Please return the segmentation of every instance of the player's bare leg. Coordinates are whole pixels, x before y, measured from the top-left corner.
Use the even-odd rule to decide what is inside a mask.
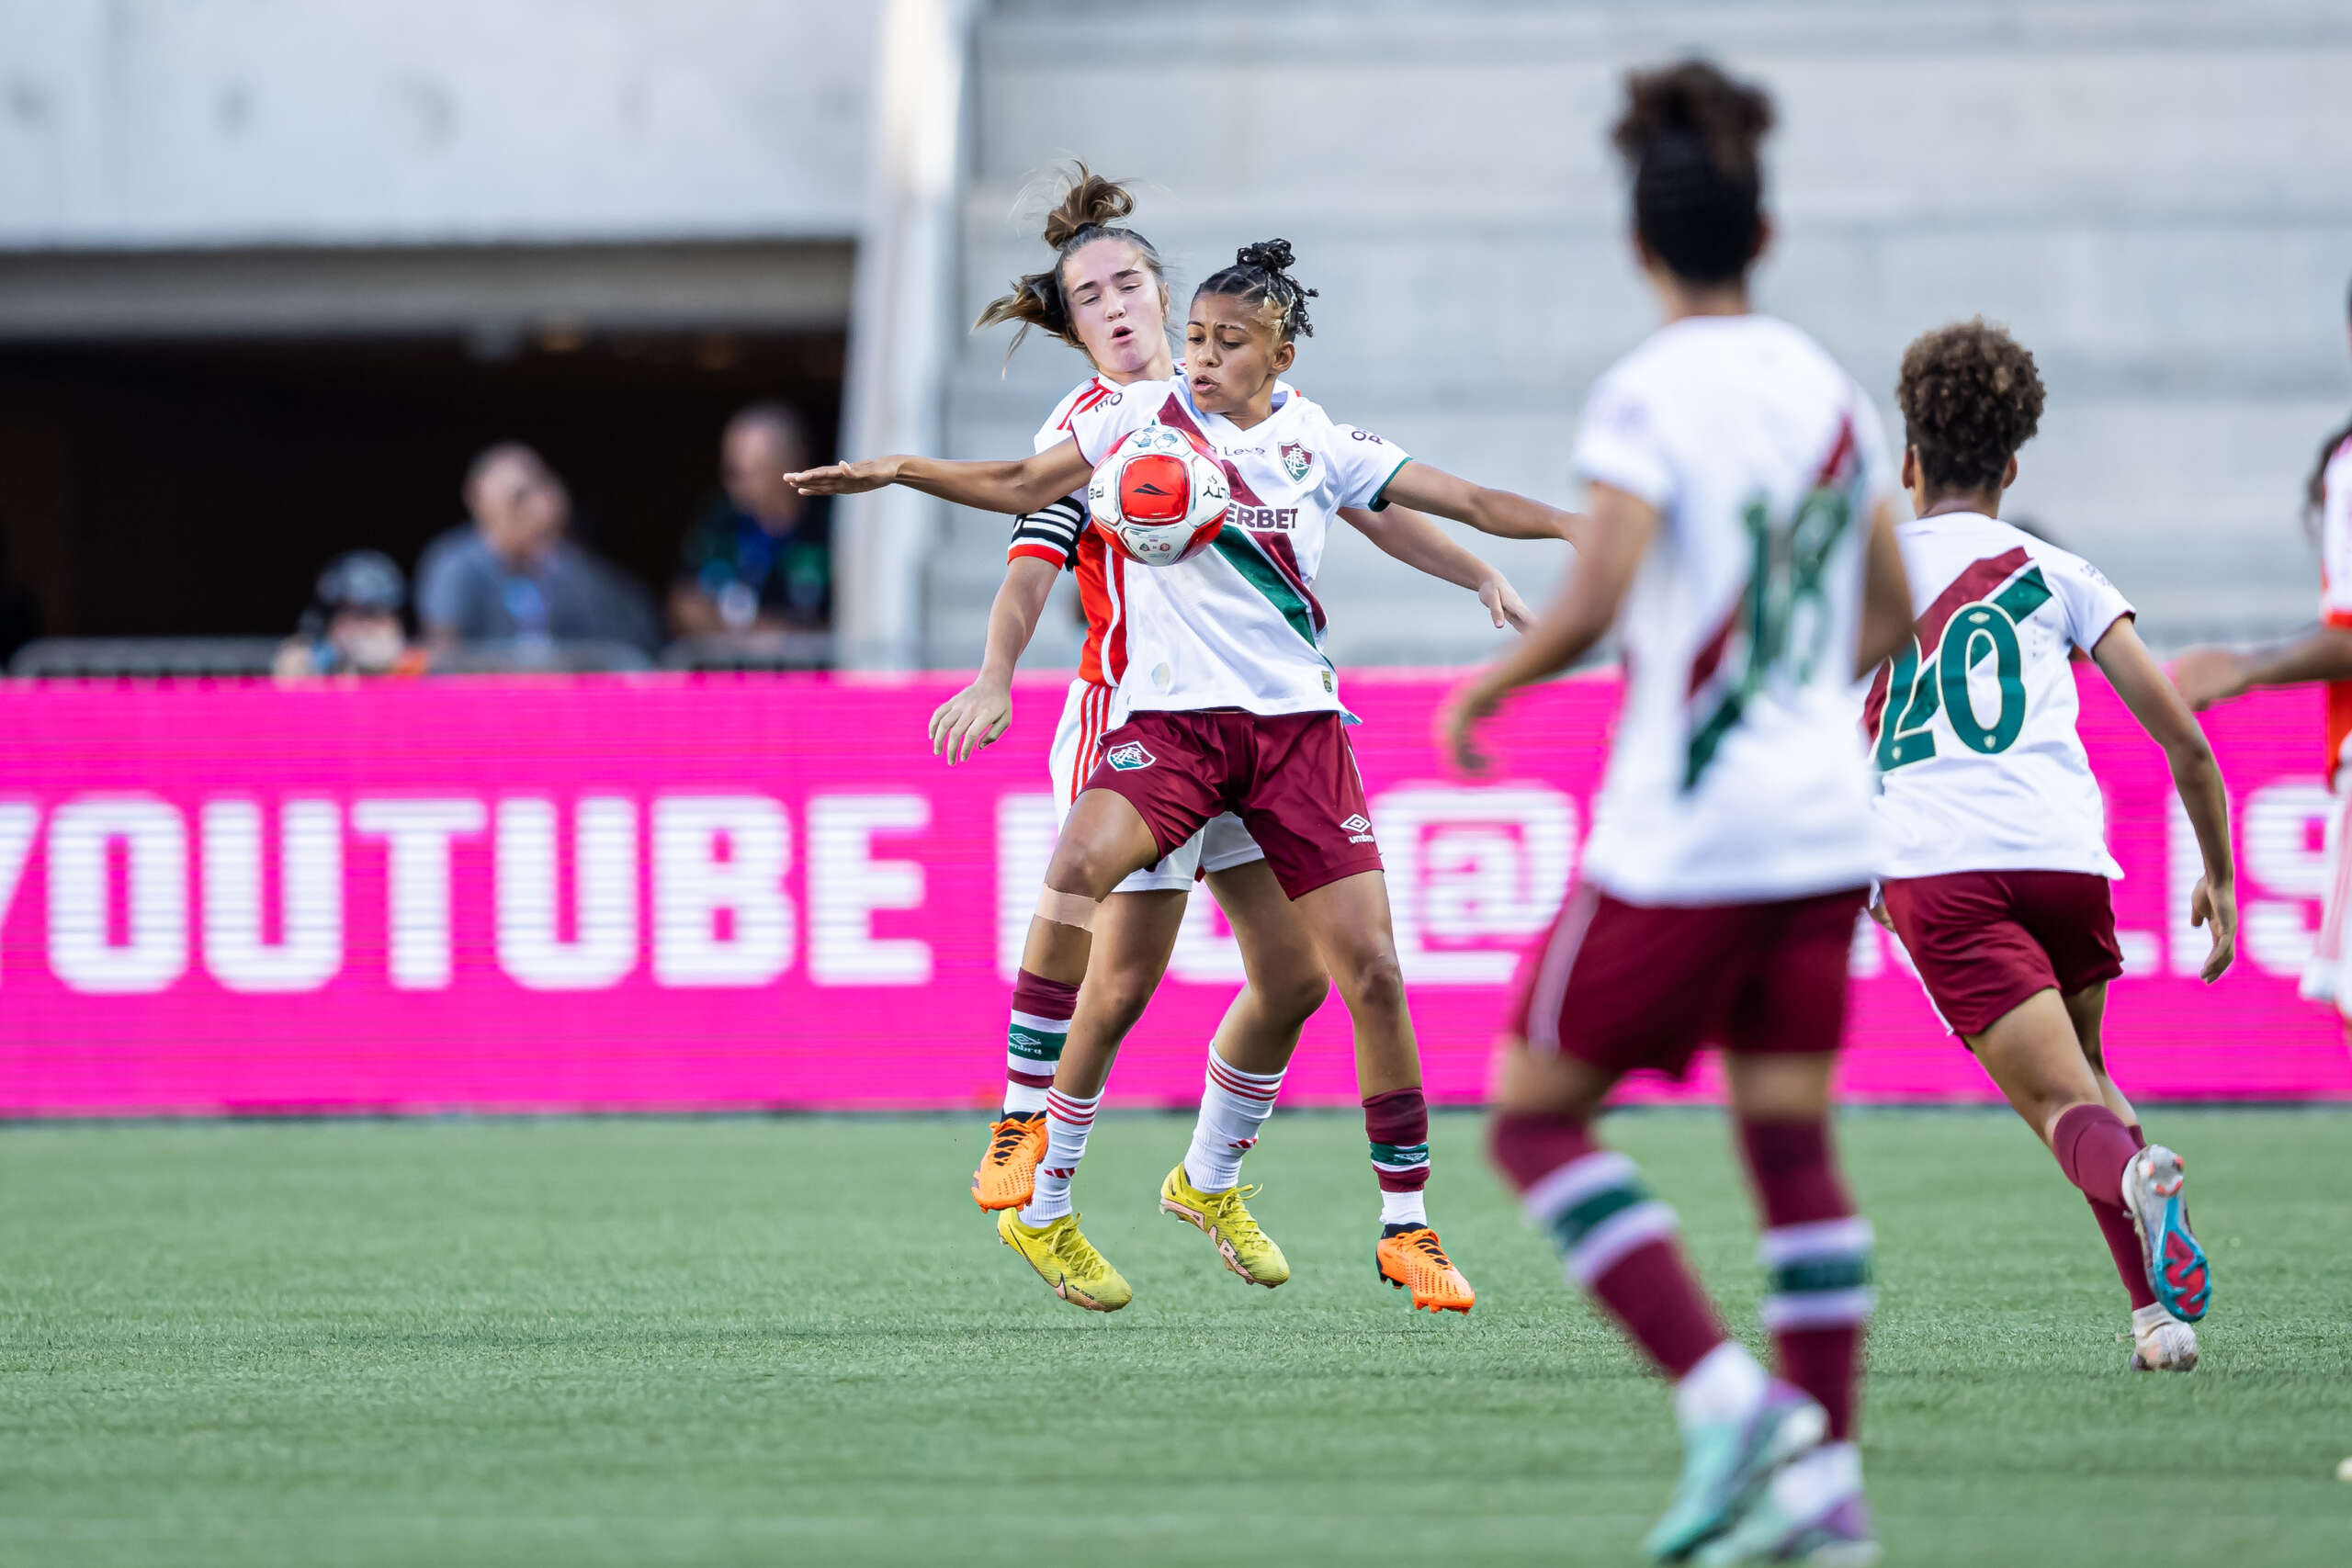
[[[1128,801],[1110,792],[1091,790],[1080,795],[1058,839],[1031,927],[1013,995],[1013,1028],[1068,1036],[1093,951],[1092,931],[1106,899],[1121,880],[1159,858],[1152,834]],[[1132,1298],[1128,1285],[1080,1233],[1077,1215],[1068,1211],[1065,1187],[1062,1213],[1033,1224],[1010,1208],[999,1215],[998,1233],[1063,1299],[1094,1310],[1115,1310]],[[1047,1148],[1035,1180],[1042,1187],[1053,1168],[1056,1135],[1082,1139],[1092,1120],[1092,1102],[1078,1108],[1049,1094],[1046,1114]]]
[[[2098,1052],[2106,987],[2101,984],[2064,999],[2053,988],[2037,992],[1968,1042],[2013,1108],[2044,1141],[2069,1180],[2084,1192],[2109,1243],[2133,1307],[2135,1338],[2150,1341],[2146,1349],[2135,1346],[2135,1364],[2180,1368],[2194,1365],[2193,1336],[2162,1331],[2165,1315],[2184,1325],[2202,1316],[2211,1290],[2207,1261],[2189,1230],[2181,1196],[2181,1159],[2168,1148],[2147,1145],[2136,1124],[2111,1104]]]
[[[1428,1118],[1418,1047],[1395,943],[1391,911],[1383,872],[1367,870],[1314,889],[1294,902],[1299,919],[1350,1010],[1371,1158],[1382,1192],[1382,1234],[1375,1245],[1376,1276],[1408,1292],[1415,1308],[1467,1312],[1476,1302],[1475,1291],[1446,1254],[1427,1216],[1424,1191],[1429,1176]]]
[[[1209,1052],[1202,1102],[1188,1151],[1160,1184],[1161,1210],[1193,1225],[1210,1238],[1227,1268],[1244,1280],[1271,1288],[1288,1280],[1290,1268],[1279,1247],[1260,1227],[1245,1202],[1257,1190],[1240,1185],[1240,1165],[1272,1111],[1301,1029],[1330,988],[1316,951],[1269,866],[1261,860],[1209,874],[1211,889],[1233,927],[1248,982],[1221,1021]]]

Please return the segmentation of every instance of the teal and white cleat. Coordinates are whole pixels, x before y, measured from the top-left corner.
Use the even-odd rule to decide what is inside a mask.
[[[1742,1418],[1685,1427],[1685,1464],[1669,1510],[1645,1540],[1645,1551],[1657,1561],[1680,1562],[1727,1529],[1776,1469],[1820,1444],[1827,1429],[1827,1416],[1822,1406],[1793,1386],[1774,1380],[1753,1411]]]
[[[1772,1474],[1731,1529],[1711,1540],[1697,1552],[1696,1561],[1709,1568],[1733,1564],[1776,1562],[1815,1564],[1818,1568],[1870,1568],[1882,1557],[1862,1491],[1858,1455],[1850,1443],[1819,1447]]]
[[[2130,1365],[2134,1371],[2159,1371],[2188,1372],[2196,1367],[2199,1358],[2199,1344],[2194,1329],[2167,1312],[2161,1303],[2135,1310],[2132,1315],[2133,1351]]]
[[[2164,1145],[2151,1145],[2137,1153],[2126,1168],[2120,1197],[2141,1236],[2151,1287],[2159,1303],[2177,1319],[2192,1324],[2204,1317],[2211,1297],[2209,1261],[2190,1230],[2185,1202],[2185,1163],[2177,1154]]]

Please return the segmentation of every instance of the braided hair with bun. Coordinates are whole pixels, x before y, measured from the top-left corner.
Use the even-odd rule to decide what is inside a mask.
[[[1317,290],[1303,287],[1289,272],[1295,259],[1289,241],[1278,238],[1238,247],[1235,263],[1203,280],[1194,294],[1238,298],[1247,305],[1272,304],[1276,311],[1277,342],[1285,344],[1314,333],[1305,301],[1320,296]]]
[[[1612,143],[1631,170],[1636,232],[1651,253],[1677,277],[1702,286],[1733,282],[1743,276],[1758,254],[1763,235],[1759,143],[1775,120],[1770,98],[1760,87],[1735,80],[1711,63],[1693,59],[1652,71],[1627,73],[1625,109],[1612,131]]]
[[[1064,195],[1046,217],[1043,241],[1057,253],[1051,266],[1016,278],[1008,293],[989,301],[975,321],[975,331],[1010,321],[1022,323],[1007,354],[1019,347],[1031,327],[1042,328],[1073,347],[1084,347],[1071,325],[1062,279],[1064,265],[1076,251],[1099,239],[1121,239],[1132,244],[1152,276],[1166,288],[1165,266],[1156,248],[1141,234],[1119,223],[1134,210],[1134,196],[1121,184],[1092,173],[1083,162],[1073,162]]]

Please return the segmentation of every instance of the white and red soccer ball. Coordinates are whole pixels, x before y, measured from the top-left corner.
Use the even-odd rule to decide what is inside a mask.
[[[1186,558],[1208,545],[1223,528],[1232,502],[1223,467],[1206,444],[1190,433],[1157,422],[1136,430],[1118,442],[1095,468],[1087,496],[1092,523],[1125,557],[1148,567],[1163,567]]]

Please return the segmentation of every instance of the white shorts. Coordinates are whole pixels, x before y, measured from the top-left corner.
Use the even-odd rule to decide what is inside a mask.
[[[1081,679],[1073,681],[1052,744],[1050,761],[1057,819],[1066,819],[1077,795],[1100,761],[1102,738],[1108,732],[1115,689]],[[1115,892],[1188,891],[1201,871],[1219,872],[1265,857],[1238,818],[1227,812],[1212,818],[1202,829],[1155,865],[1131,874],[1117,886]]]

